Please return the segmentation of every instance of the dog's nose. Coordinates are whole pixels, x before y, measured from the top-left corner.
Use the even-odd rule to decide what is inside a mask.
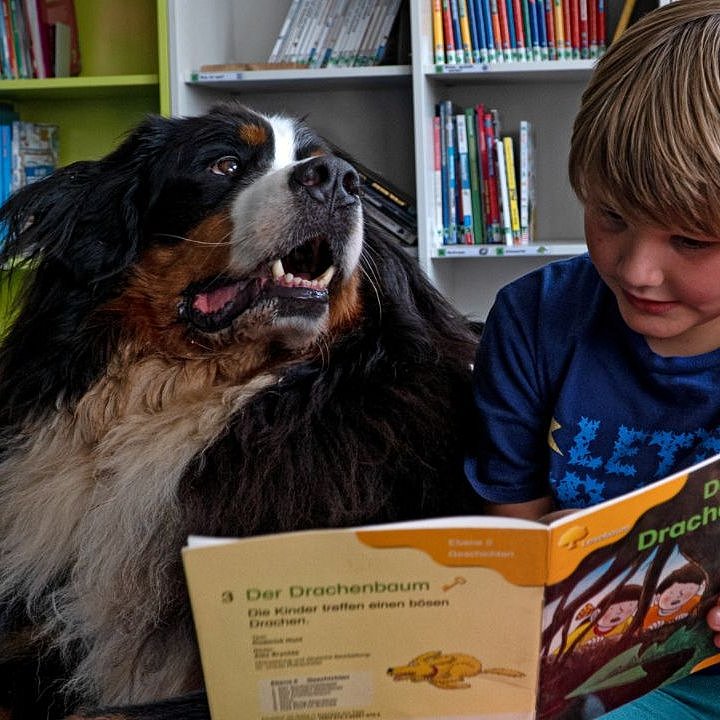
[[[358,174],[349,163],[333,155],[327,155],[313,158],[297,166],[292,174],[292,179],[301,185],[314,200],[324,204],[347,204],[355,202],[359,198],[360,190],[360,182]]]

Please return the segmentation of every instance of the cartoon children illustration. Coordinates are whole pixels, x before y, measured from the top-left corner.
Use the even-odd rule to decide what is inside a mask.
[[[694,564],[688,564],[675,570],[666,576],[658,585],[652,602],[643,620],[643,630],[652,630],[683,619],[696,612],[706,588],[706,579],[704,571]]]
[[[583,607],[579,612],[575,619],[585,618],[568,636],[563,651],[570,650],[587,650],[599,643],[608,640],[618,640],[628,629],[636,614],[641,593],[641,586],[633,584],[627,584],[610,593],[599,602],[597,606],[590,604]]]

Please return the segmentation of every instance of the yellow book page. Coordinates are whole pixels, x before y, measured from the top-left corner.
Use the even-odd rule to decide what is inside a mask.
[[[213,720],[237,720],[239,708],[243,718],[263,720],[390,720],[410,718],[501,720],[531,720],[535,712],[543,585],[515,585],[477,554],[447,565],[442,562],[443,545],[453,538],[467,540],[467,533],[436,535],[428,542],[425,531],[400,537],[380,531],[368,542],[368,532],[340,531],[316,531],[272,536],[191,549],[183,553]],[[529,531],[524,546],[537,556],[535,533],[546,536],[543,529]],[[474,538],[493,542],[487,549],[501,547],[500,540],[479,532]],[[523,547],[516,537],[511,546],[521,555]],[[456,544],[451,547],[468,550],[472,545]]]

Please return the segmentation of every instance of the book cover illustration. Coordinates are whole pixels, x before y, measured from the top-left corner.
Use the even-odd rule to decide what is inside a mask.
[[[720,562],[715,551],[720,530],[720,460],[720,455],[684,473],[546,525],[522,520],[483,517],[449,518],[356,529],[309,531],[232,541],[202,540],[185,549],[183,554],[213,720],[230,720],[241,706],[248,717],[272,720],[471,718],[478,720],[557,720],[577,716],[588,699],[608,710],[672,680],[720,660],[704,617],[720,590]]]

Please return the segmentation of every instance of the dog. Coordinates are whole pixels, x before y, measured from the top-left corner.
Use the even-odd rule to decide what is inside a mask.
[[[508,668],[483,668],[482,662],[472,655],[460,653],[443,653],[439,651],[430,651],[414,658],[406,665],[388,668],[387,674],[397,681],[409,680],[413,682],[427,682],[440,689],[466,689],[472,686],[466,679],[482,674],[491,674],[515,678],[524,677],[524,673]]]
[[[208,718],[180,552],[189,534],[236,536],[481,512],[479,501],[463,475],[463,451],[475,429],[469,370],[478,337],[400,248],[364,232],[361,187],[354,168],[303,123],[285,116],[266,116],[232,101],[194,118],[147,117],[113,152],[100,160],[76,162],[15,193],[0,211],[6,234],[0,263],[30,262],[15,319],[0,349],[0,700],[14,720],[63,717]]]

